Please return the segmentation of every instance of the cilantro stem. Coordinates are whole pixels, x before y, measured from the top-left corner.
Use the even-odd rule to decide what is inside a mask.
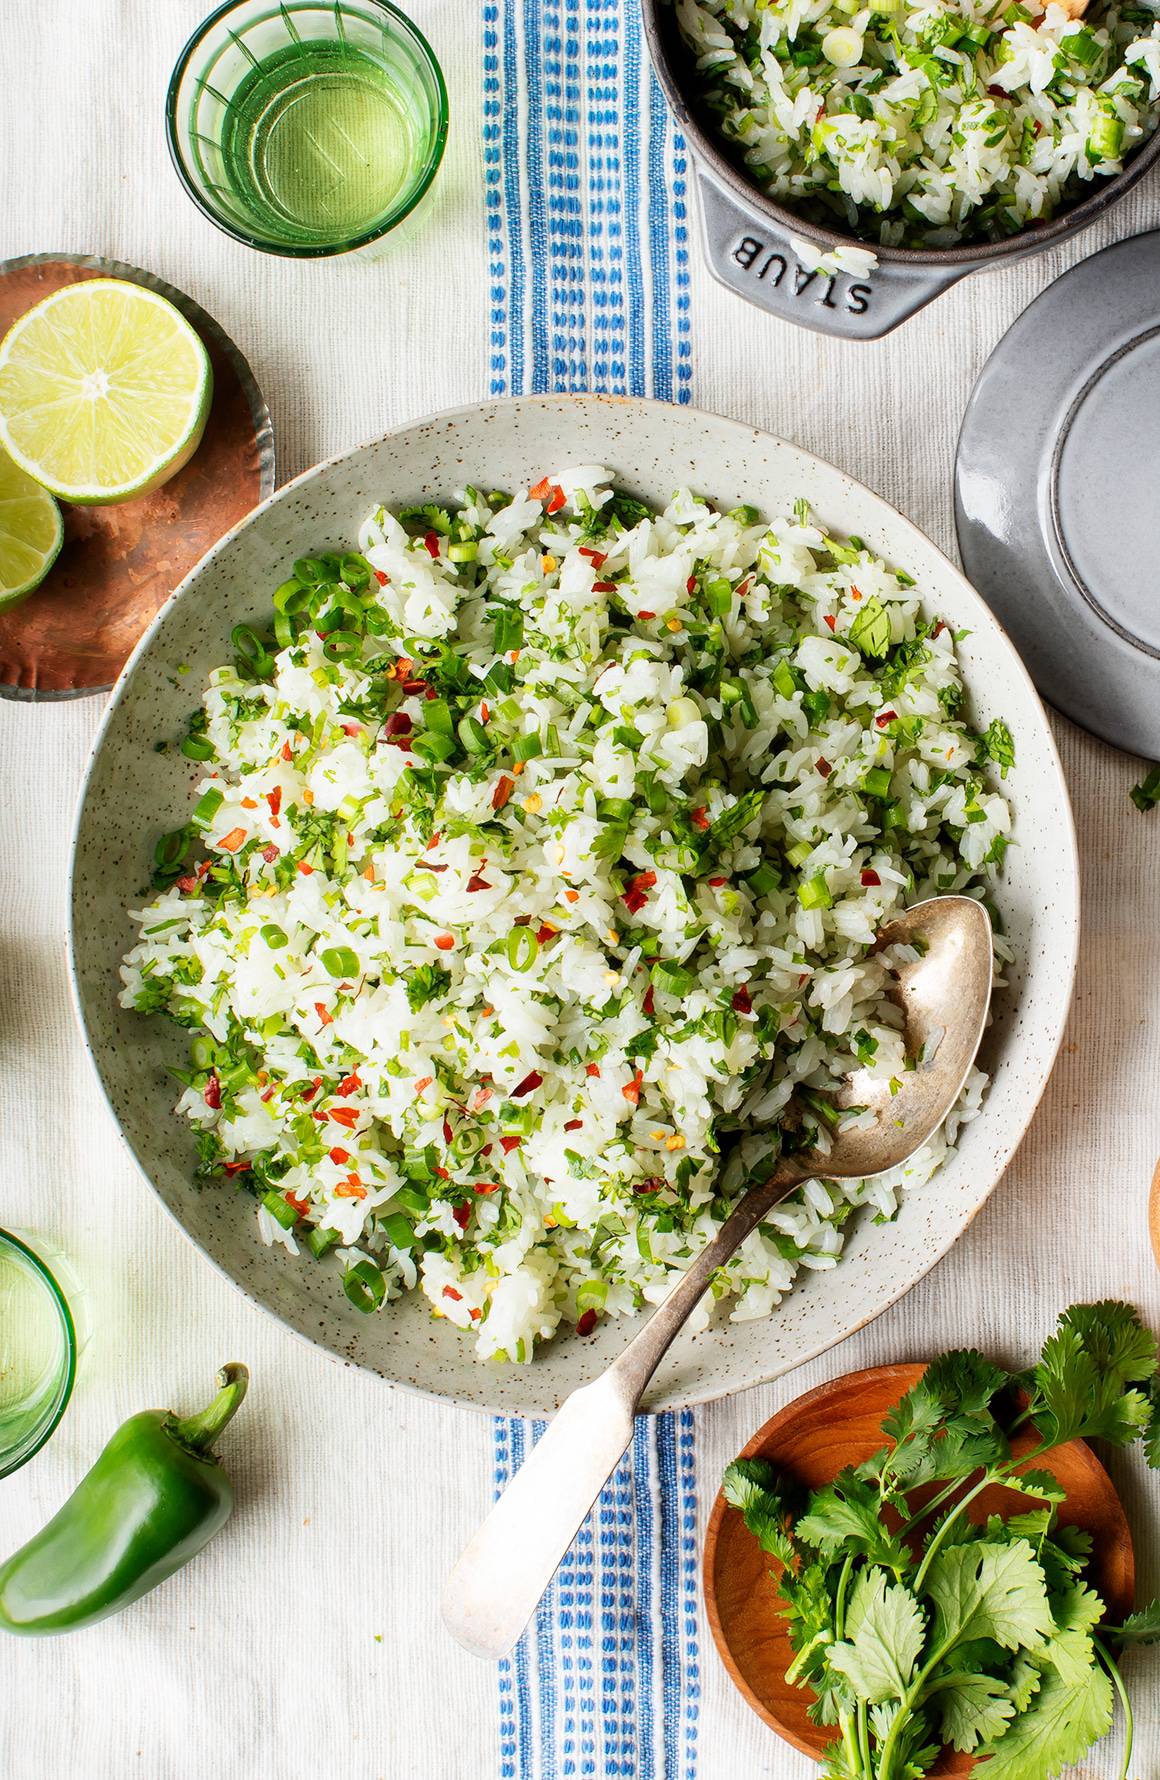
[[[999,1480],[1002,1468],[986,1470],[980,1481],[963,1496],[935,1532],[927,1546],[912,1585],[912,1591],[916,1596],[920,1594],[931,1564],[953,1524],[959,1519],[971,1502],[989,1486]]]
[[[868,1780],[873,1780],[873,1767],[869,1743],[868,1712],[866,1702],[859,1700],[857,1710],[857,1731],[859,1764]]]
[[[1125,1744],[1123,1761],[1118,1780],[1128,1780],[1134,1741],[1134,1718],[1128,1694],[1117,1664],[1106,1647],[1099,1638],[1093,1636],[1093,1643],[1098,1657],[1109,1676],[1116,1690],[1123,1710],[1125,1722]]]
[[[855,1559],[853,1552],[846,1557],[840,1577],[835,1600],[835,1641],[844,1640],[845,1628],[846,1597]]]

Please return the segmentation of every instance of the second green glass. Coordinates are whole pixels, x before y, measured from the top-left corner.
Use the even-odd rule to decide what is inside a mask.
[[[223,229],[256,248],[293,256],[323,256],[352,251],[379,240],[412,211],[430,184],[441,159],[447,131],[447,97],[439,65],[418,29],[386,0],[291,0],[276,6],[256,0],[230,0],[201,25],[182,54],[170,84],[167,113],[169,142],[176,169],[196,203]]]

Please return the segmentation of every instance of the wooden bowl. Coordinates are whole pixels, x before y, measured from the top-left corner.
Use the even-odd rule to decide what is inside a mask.
[[[834,1736],[833,1728],[816,1726],[806,1714],[814,1693],[785,1680],[793,1654],[777,1601],[777,1568],[747,1529],[742,1516],[718,1493],[708,1524],[703,1572],[706,1607],[712,1633],[727,1672],[749,1704],[775,1732],[797,1749],[817,1759]],[[790,1403],[761,1428],[738,1456],[765,1460],[809,1490],[829,1482],[842,1468],[862,1463],[885,1443],[880,1426],[885,1415],[924,1374],[923,1364],[899,1365],[869,1369],[834,1380]],[[1052,1472],[1068,1494],[1059,1518],[1093,1534],[1093,1575],[1115,1620],[1132,1611],[1135,1575],[1131,1533],[1112,1481],[1089,1447],[1078,1440],[1037,1461],[1037,1467]],[[969,1507],[971,1518],[979,1522],[1000,1509],[1010,1512],[1028,1501],[1017,1492],[999,1487],[983,1492]],[[964,1776],[971,1772],[974,1758],[947,1749],[930,1771],[932,1776]],[[1035,1435],[1024,1429],[1012,1443],[1016,1454],[1031,1447]]]

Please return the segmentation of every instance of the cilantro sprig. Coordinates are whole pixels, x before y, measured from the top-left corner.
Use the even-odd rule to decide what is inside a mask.
[[[1149,1463],[1160,1469],[1160,1388],[1156,1339],[1127,1304],[1105,1302],[1069,1308],[1031,1371],[1013,1375],[972,1350],[944,1354],[896,1404],[882,1423],[889,1445],[801,1501],[763,1460],[739,1460],[725,1469],[724,1494],[781,1569],[779,1591],[794,1655],[787,1678],[814,1691],[811,1717],[837,1732],[825,1756],[825,1780],[921,1780],[945,1745],[976,1755],[978,1780],[1050,1780],[1109,1732],[1118,1695],[1128,1728],[1121,1780],[1128,1776],[1132,1741],[1131,1705],[1115,1657],[1121,1647],[1160,1641],[1160,1602],[1150,1603],[1116,1627],[1088,1574],[1091,1536],[1058,1519],[1064,1491],[1037,1461],[1067,1440],[1098,1439],[1123,1448],[1141,1439]],[[985,1489],[998,1483],[1017,1488],[1030,1507],[977,1522],[969,1511]],[[1012,1440],[1029,1429],[1033,1442],[1014,1457]]]

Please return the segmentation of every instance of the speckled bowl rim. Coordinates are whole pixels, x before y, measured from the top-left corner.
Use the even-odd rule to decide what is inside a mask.
[[[213,546],[166,600],[135,647],[115,685],[93,741],[78,796],[71,839],[68,891],[67,947],[70,994],[81,1037],[107,1109],[139,1171],[169,1217],[207,1260],[246,1300],[283,1325],[297,1339],[344,1366],[354,1365],[402,1392],[486,1414],[521,1414],[532,1418],[550,1412],[541,1393],[531,1392],[524,1406],[490,1403],[401,1377],[344,1354],[299,1329],[208,1252],[164,1198],[124,1130],[107,1087],[85,1019],[79,975],[75,921],[77,855],[80,829],[90,784],[106,734],[129,687],[138,662],[173,605],[186,596],[209,563],[262,514],[325,476],[328,470],[361,453],[421,427],[447,427],[501,408],[549,408],[563,404],[637,408],[663,417],[673,405],[645,397],[586,394],[545,393],[531,396],[497,397],[416,416],[318,462],[276,490]],[[1062,765],[1041,699],[1007,632],[960,570],[920,528],[869,487],[814,453],[751,424],[687,404],[676,412],[704,425],[762,439],[827,473],[834,474],[875,503],[899,534],[907,534],[932,554],[991,623],[1008,653],[1010,668],[1042,715],[1042,740],[1059,797],[1064,824],[1058,840],[1068,868],[1057,892],[1064,901],[1056,909],[1070,935],[1065,951],[1054,960],[1067,991],[1060,1001],[1056,1028],[1047,1041],[1039,1084],[1028,1096],[1024,1116],[987,1166],[994,1178],[959,1224],[896,1285],[888,1286],[884,1299],[830,1336],[807,1342],[784,1363],[771,1363],[731,1385],[683,1388],[654,1406],[656,1410],[693,1407],[769,1383],[830,1350],[892,1308],[944,1258],[998,1187],[1038,1108],[1063,1041],[1077,973],[1080,932],[1080,876],[1076,828]],[[625,1344],[640,1321],[624,1323]],[[987,1119],[986,1101],[976,1123]],[[535,1373],[535,1361],[520,1373]],[[645,1412],[654,1409],[646,1394]]]

